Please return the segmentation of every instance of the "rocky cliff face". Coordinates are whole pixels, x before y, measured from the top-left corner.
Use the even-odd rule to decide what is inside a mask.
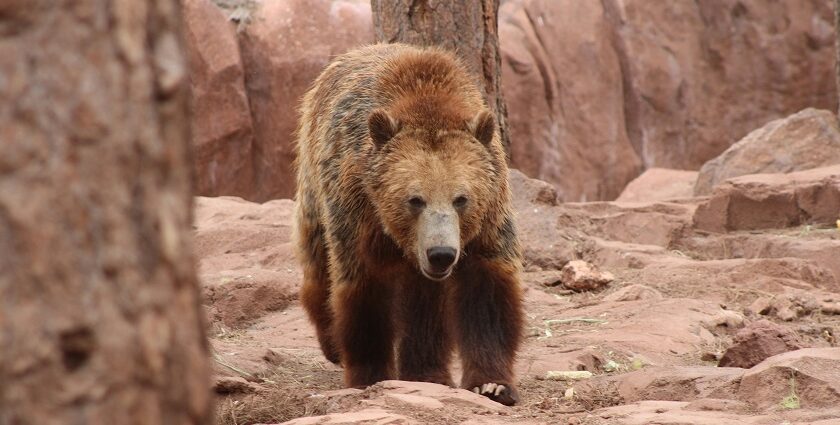
[[[509,0],[502,9],[500,20],[501,43],[505,61],[504,88],[510,114],[513,164],[530,176],[556,184],[563,199],[570,201],[614,199],[628,181],[649,167],[695,170],[755,128],[809,106],[833,110],[836,98],[833,76],[834,53],[831,1],[785,0],[768,7],[765,1],[682,1],[608,0],[597,2],[542,0]]]
[[[614,200],[629,181],[651,167],[696,170],[755,128],[808,107],[835,110],[833,30],[831,0],[781,0],[769,7],[761,0],[652,1],[638,0],[507,0],[500,9],[499,26],[503,63],[503,91],[508,103],[512,165],[557,187],[561,201]],[[298,99],[332,56],[373,40],[369,3],[357,0],[217,0],[222,14],[241,23],[224,22],[211,0],[184,0],[193,68],[195,162],[201,195],[229,194],[260,201],[292,196],[291,148]]]

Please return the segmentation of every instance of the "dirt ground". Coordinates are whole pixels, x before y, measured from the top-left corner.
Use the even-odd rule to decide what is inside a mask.
[[[196,245],[215,360],[218,424],[422,423],[443,424],[543,423],[578,424],[840,424],[840,348],[836,348],[840,308],[840,232],[834,223],[803,221],[784,228],[758,229],[748,223],[720,234],[701,230],[697,216],[711,198],[696,198],[648,203],[601,202],[558,205],[551,187],[514,172],[512,180],[520,232],[525,250],[527,337],[517,364],[522,403],[508,408],[466,391],[432,384],[387,381],[363,390],[342,390],[341,371],[321,356],[313,331],[296,299],[301,277],[290,243],[292,200],[255,204],[235,198],[197,198]],[[581,259],[616,277],[603,289],[579,293],[565,289],[560,270],[569,260]],[[556,379],[557,371],[587,371],[578,379]],[[828,179],[823,190],[839,190],[840,181]],[[758,197],[748,208],[767,208]]]

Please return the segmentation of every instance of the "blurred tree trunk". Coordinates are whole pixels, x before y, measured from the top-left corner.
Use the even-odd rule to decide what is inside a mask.
[[[177,0],[80,0],[55,2],[14,0],[0,2],[0,263],[0,424],[197,424],[210,422],[209,360],[191,244],[191,192],[185,88],[186,74],[181,51],[179,6]]]
[[[836,50],[835,58],[836,88],[838,95],[838,116],[840,116],[840,0],[834,0],[835,33],[835,52]]]
[[[444,1],[440,0],[371,0],[376,41],[389,43],[398,42],[417,45],[438,45],[454,51],[464,60],[467,65],[483,82],[482,92],[488,104],[497,117],[503,144],[509,154],[510,143],[507,122],[507,112],[501,89],[501,56],[498,37],[498,16],[499,0]]]

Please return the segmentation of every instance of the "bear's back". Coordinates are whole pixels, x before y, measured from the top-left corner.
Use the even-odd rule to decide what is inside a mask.
[[[331,151],[335,149],[359,152],[368,136],[367,119],[373,109],[389,106],[402,97],[415,95],[419,93],[440,92],[464,102],[468,109],[478,111],[483,105],[483,100],[472,77],[454,55],[441,49],[416,47],[402,44],[374,44],[357,49],[339,56],[320,75],[304,98],[301,109],[302,120],[311,127],[312,137],[302,137],[300,143],[318,143],[324,145],[318,147]]]

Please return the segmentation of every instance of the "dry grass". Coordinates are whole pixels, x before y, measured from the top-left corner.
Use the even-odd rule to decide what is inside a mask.
[[[237,400],[230,398],[222,398],[218,399],[216,423],[220,425],[248,425],[260,423],[281,423],[299,417],[307,415],[307,402],[292,388],[287,388],[276,386],[272,386],[256,394],[249,395]]]
[[[299,353],[289,354],[279,349],[271,359],[272,367],[255,374],[250,374],[245,378],[258,382],[261,388],[257,393],[245,395],[220,396],[217,401],[216,411],[217,415],[216,423],[220,425],[249,425],[259,423],[280,423],[303,416],[321,415],[327,413],[327,397],[312,397],[313,394],[341,388],[341,372],[334,369],[328,369],[319,358]]]

